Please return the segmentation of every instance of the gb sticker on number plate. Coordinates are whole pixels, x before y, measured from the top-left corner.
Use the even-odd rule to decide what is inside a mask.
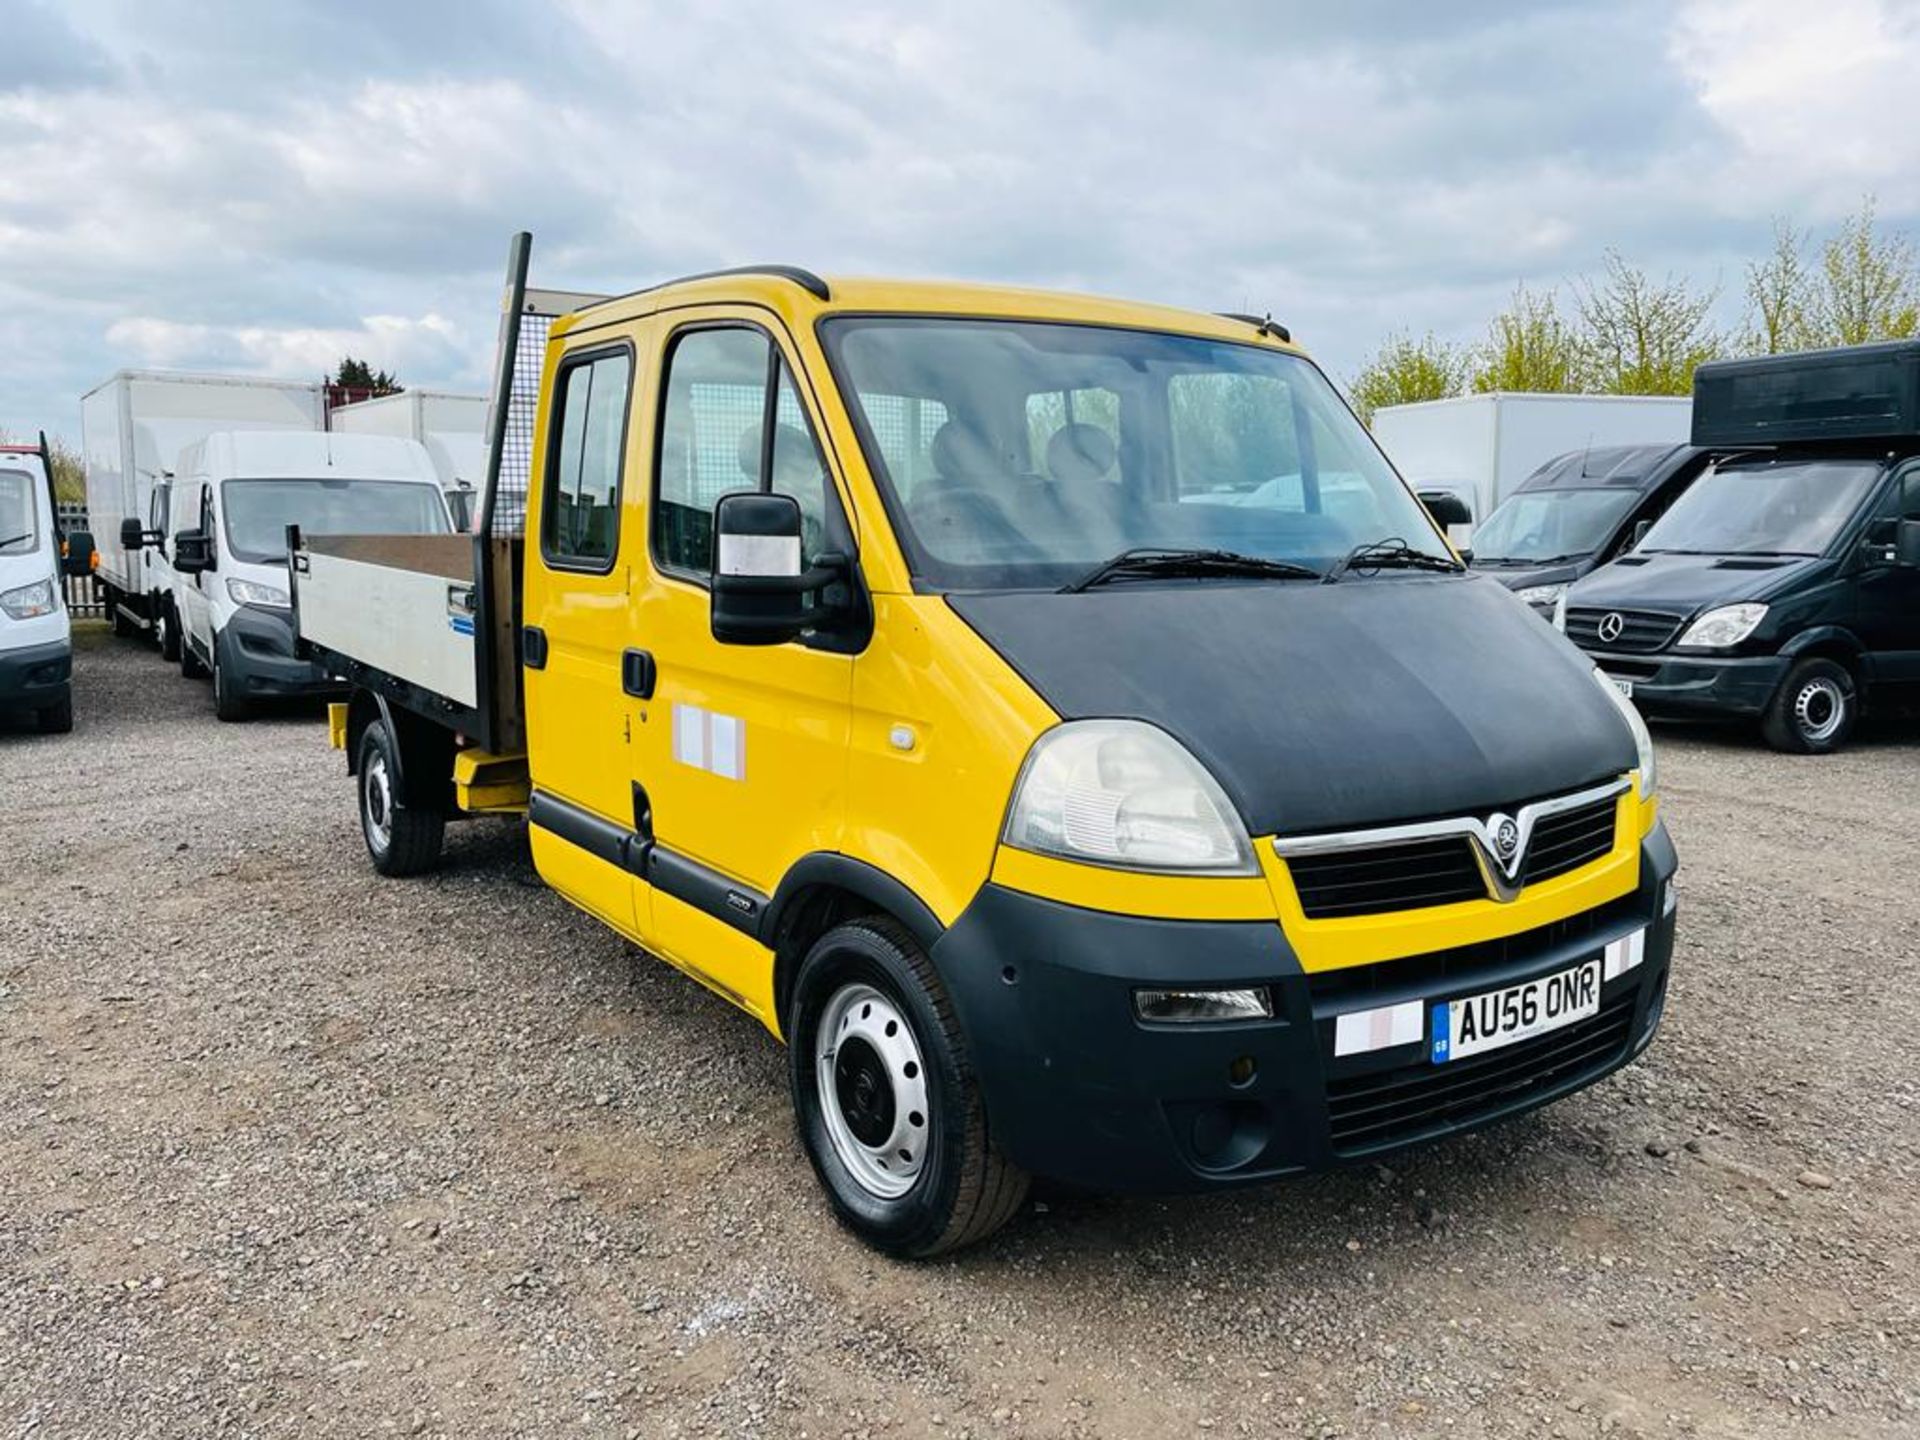
[[[1430,1057],[1436,1065],[1539,1036],[1595,1014],[1599,1008],[1603,961],[1599,957],[1558,973],[1502,989],[1432,1005]]]

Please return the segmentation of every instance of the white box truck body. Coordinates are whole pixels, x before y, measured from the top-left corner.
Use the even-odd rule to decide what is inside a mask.
[[[318,383],[157,371],[120,370],[81,400],[82,452],[87,478],[88,517],[100,560],[96,574],[116,630],[151,628],[171,588],[171,573],[164,570],[168,543],[129,548],[121,539],[124,521],[136,519],[144,533],[177,529],[154,505],[154,485],[172,472],[183,449],[217,431],[254,430],[320,431],[325,421],[324,387]]]
[[[1541,465],[1558,456],[1583,448],[1664,442],[1683,443],[1690,437],[1691,397],[1636,397],[1495,392],[1381,408],[1372,416],[1372,433],[1406,481],[1416,490],[1448,490],[1468,501],[1477,524]]]
[[[393,395],[377,397],[333,409],[328,428],[340,433],[381,434],[416,440],[428,450],[453,507],[456,521],[464,530],[470,517],[470,502],[487,474],[485,433],[488,403],[484,396],[425,390],[408,390]]]

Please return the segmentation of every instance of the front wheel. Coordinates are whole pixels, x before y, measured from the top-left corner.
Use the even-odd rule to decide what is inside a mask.
[[[155,619],[156,637],[161,656],[165,661],[178,663],[181,659],[182,647],[177,618],[170,603],[163,601],[156,608]]]
[[[216,718],[223,722],[244,722],[252,717],[253,707],[232,671],[232,667],[221,663],[219,637],[215,635],[212,645],[212,682]]]
[[[45,734],[66,734],[72,731],[74,724],[74,715],[72,697],[70,691],[52,705],[42,708],[37,715],[38,729]]]
[[[1018,1211],[1028,1191],[1029,1177],[996,1152],[953,1008],[930,961],[900,926],[883,918],[840,925],[819,940],[801,963],[790,1016],[790,1081],[800,1138],[838,1219],[870,1246],[902,1258],[926,1258],[985,1239]]]
[[[399,799],[397,783],[399,768],[397,747],[386,720],[374,720],[363,732],[358,749],[359,809],[364,840],[376,871],[388,877],[403,877],[422,873],[437,864],[443,842],[445,817],[439,810],[416,807]]]
[[[1804,754],[1827,754],[1841,749],[1851,735],[1858,713],[1858,700],[1853,678],[1846,668],[1831,660],[1815,657],[1802,660],[1792,667],[1763,716],[1762,733],[1768,744],[1776,750]]]

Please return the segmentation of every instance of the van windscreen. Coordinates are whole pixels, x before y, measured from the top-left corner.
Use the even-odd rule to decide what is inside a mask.
[[[286,526],[298,524],[304,533],[322,535],[428,534],[449,533],[449,519],[437,485],[415,482],[287,478],[232,480],[222,486],[227,543],[233,557],[244,562],[271,563],[284,560]]]
[[[34,477],[24,471],[15,469],[0,469],[0,554],[30,553],[38,542],[36,495],[39,487]]]
[[[1874,460],[1793,460],[1780,462],[1736,464],[1708,472],[1682,495],[1641,541],[1636,553],[1811,555],[1823,554],[1872,487],[1884,468]]]
[[[849,317],[826,320],[820,328],[841,389],[855,412],[866,454],[918,581],[939,589],[1054,588],[1127,550],[1215,550],[1327,569],[1359,545],[1397,538],[1437,556],[1449,554],[1430,519],[1317,368],[1303,357],[1268,347],[1120,327],[927,316]]]
[[[1585,556],[1597,551],[1641,496],[1637,490],[1620,487],[1575,489],[1547,488],[1517,492],[1504,501],[1474,534],[1475,563],[1518,561],[1536,564]]]

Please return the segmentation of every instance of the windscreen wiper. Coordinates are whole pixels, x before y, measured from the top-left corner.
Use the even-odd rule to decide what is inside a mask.
[[[1461,573],[1467,568],[1456,559],[1419,550],[1411,546],[1403,539],[1395,537],[1356,546],[1324,574],[1323,583],[1334,583],[1351,570],[1371,571],[1390,568],[1426,570],[1448,573]]]
[[[35,532],[28,532],[15,536],[0,540],[0,550],[8,547],[32,539]]]
[[[1289,561],[1264,558],[1221,549],[1170,549],[1140,547],[1123,551],[1062,588],[1060,593],[1078,593],[1119,578],[1197,578],[1211,576],[1231,576],[1278,579],[1320,579],[1322,573],[1312,567]]]

